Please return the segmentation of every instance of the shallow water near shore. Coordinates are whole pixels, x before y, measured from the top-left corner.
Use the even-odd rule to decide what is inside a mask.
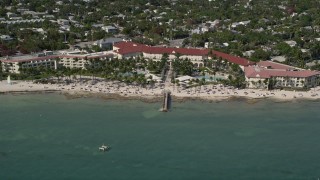
[[[310,101],[300,101],[277,103],[267,100],[263,100],[250,103],[246,100],[239,100],[216,102],[187,101],[182,103],[173,102],[171,111],[167,113],[158,112],[162,103],[145,103],[137,101],[127,101],[101,100],[97,98],[89,98],[67,99],[64,95],[52,94],[26,94],[22,95],[0,95],[0,179],[149,179],[280,179],[318,179],[320,175],[320,145],[319,141],[320,133],[320,115],[319,110],[320,102]],[[111,150],[107,152],[99,152],[98,147],[104,143],[111,146]]]

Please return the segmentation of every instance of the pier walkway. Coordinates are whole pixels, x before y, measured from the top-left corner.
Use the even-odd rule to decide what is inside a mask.
[[[168,112],[168,111],[170,107],[171,99],[171,95],[170,97],[171,92],[168,90],[164,90],[163,93],[163,102],[161,110],[163,112]]]
[[[168,112],[169,108],[170,110],[171,98],[171,91],[167,89],[169,89],[171,85],[171,82],[172,71],[172,67],[170,64],[170,67],[167,73],[166,74],[165,84],[165,88],[162,93],[163,93],[163,104],[161,110],[163,112]]]

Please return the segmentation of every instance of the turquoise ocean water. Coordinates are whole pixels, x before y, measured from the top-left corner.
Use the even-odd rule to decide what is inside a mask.
[[[62,95],[49,94],[45,95],[0,95],[0,179],[115,179],[130,179],[145,180],[159,179],[166,180],[188,179],[192,180],[197,179],[244,179],[285,179],[292,180],[297,179],[317,180],[320,175],[320,102],[299,101],[283,103],[277,103],[265,100],[254,103],[248,103],[244,100],[214,103],[193,101],[182,103],[173,102],[173,108],[171,112],[165,113],[158,112],[161,103],[153,103],[149,104],[136,101],[121,101],[101,100],[93,98],[84,98],[68,100]],[[99,152],[98,147],[104,143],[113,147],[109,152]]]

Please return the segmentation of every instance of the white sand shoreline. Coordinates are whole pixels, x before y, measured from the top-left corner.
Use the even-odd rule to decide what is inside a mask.
[[[146,99],[161,98],[164,87],[159,85],[153,88],[151,87],[143,88],[139,86],[127,85],[122,83],[110,82],[98,82],[94,85],[87,83],[72,83],[68,85],[64,84],[36,84],[30,81],[13,81],[12,84],[7,84],[7,81],[0,81],[0,93],[20,93],[43,92],[59,92],[71,95],[76,95],[78,96],[91,94],[110,95],[116,95],[120,97],[129,99],[133,98]],[[212,101],[219,100],[217,101],[243,98],[260,100],[261,99],[270,99],[278,101],[288,101],[300,99],[305,100],[316,100],[320,99],[320,87],[313,88],[309,91],[292,91],[276,90],[272,91],[255,89],[236,89],[229,87],[225,87],[221,85],[206,85],[201,87],[196,87],[188,89],[184,89],[173,86],[168,86],[164,89],[170,90],[173,97],[177,99],[195,99]]]

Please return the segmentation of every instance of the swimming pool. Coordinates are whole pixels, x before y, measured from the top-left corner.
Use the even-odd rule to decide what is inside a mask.
[[[224,76],[216,75],[207,75],[203,76],[196,76],[195,78],[199,79],[200,81],[203,77],[206,81],[215,81],[219,80],[226,79]],[[210,78],[211,76],[212,78],[213,79]]]

